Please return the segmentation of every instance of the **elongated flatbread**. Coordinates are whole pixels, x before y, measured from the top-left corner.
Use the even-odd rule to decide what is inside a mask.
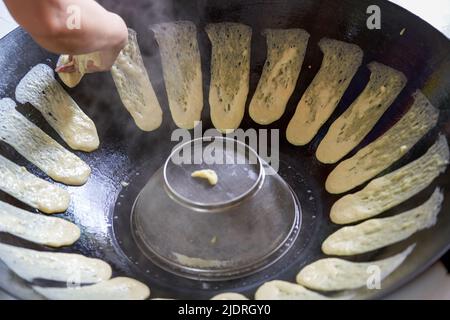
[[[369,180],[387,168],[402,157],[408,151],[432,128],[436,125],[439,116],[439,112],[420,91],[416,91],[414,95],[414,103],[405,115],[391,128],[379,138],[362,149],[354,156],[342,162],[331,172],[326,181],[326,188],[329,193],[341,193],[346,192],[360,185]]]
[[[160,49],[163,69],[163,73],[172,117],[176,125],[181,128],[190,129],[194,128],[195,122],[200,121],[203,107],[203,97],[202,76],[201,61],[197,38],[197,31],[196,27],[192,22],[186,21],[159,24],[151,27],[154,33]]]
[[[41,211],[47,213],[55,213],[64,212],[68,208],[70,200],[70,196],[67,191],[59,187],[37,177],[30,173],[23,167],[17,165],[0,155],[0,189],[28,205]]]
[[[129,29],[128,42],[126,46],[120,53],[116,61],[111,70],[112,76],[121,99],[125,107],[133,118],[137,126],[144,131],[151,131],[159,128],[162,122],[163,114],[159,103],[144,64],[137,40],[137,36],[135,30]]]
[[[213,300],[249,300],[248,298],[241,294],[237,293],[232,293],[222,293],[217,295],[210,299]]]
[[[91,170],[87,164],[78,157],[64,148],[34,124],[17,111],[15,102],[10,99],[2,99],[0,102],[0,120],[1,126],[0,139],[10,145],[25,158],[38,167],[53,179],[60,182],[71,185],[81,185],[85,183],[89,177]]]
[[[54,72],[48,65],[42,64],[38,64],[28,72],[20,82],[16,88],[16,100],[23,104],[30,103],[39,110],[47,121],[70,147],[75,150],[79,150],[89,152],[98,148],[99,144],[99,139],[95,125],[89,117],[83,112],[72,98],[68,95],[60,84],[56,80],[54,76]]]
[[[328,119],[334,111],[349,85],[352,79],[362,62],[363,52],[357,45],[325,38],[320,40],[319,46],[324,55],[321,67],[319,71],[303,95],[296,109],[295,113],[288,126],[286,134],[287,140],[294,145],[306,145],[312,140],[322,126]]]
[[[333,222],[339,224],[344,224],[351,223],[369,218],[377,215],[405,201],[418,193],[430,185],[435,178],[441,173],[445,171],[449,162],[449,148],[445,136],[441,135],[436,142],[423,156],[416,160],[391,173],[371,181],[365,188],[356,193],[344,196],[340,199],[332,206],[330,215]]]
[[[112,271],[110,265],[99,259],[88,258],[78,254],[47,252],[37,251],[8,245],[4,244],[0,244],[0,259],[15,273],[20,277],[30,282],[36,279],[43,279],[55,281],[79,283],[95,283],[107,280],[111,277]]]
[[[307,289],[300,285],[278,280],[267,282],[260,287],[258,289],[255,294],[255,300],[328,300],[329,298],[325,296],[315,292]]]
[[[35,286],[32,288],[46,298],[53,300],[146,300],[150,295],[150,290],[146,285],[131,278],[117,277],[94,285],[84,286],[77,288],[47,288]]]
[[[80,235],[80,229],[74,224],[66,220],[54,217],[49,217],[29,212],[0,201],[0,232],[5,232],[38,244],[54,247],[59,247],[71,245],[79,239]]]
[[[235,23],[218,23],[216,24],[210,24],[205,28],[212,45],[211,70],[211,81],[209,93],[209,102],[211,110],[211,120],[216,129],[222,132],[231,132],[239,127],[245,112],[245,106],[249,89],[251,43],[252,29],[246,25]]]
[[[335,291],[340,290],[355,289],[366,286],[370,281],[373,272],[372,268],[375,267],[379,270],[379,281],[383,280],[400,266],[413,250],[415,245],[412,245],[402,252],[386,259],[370,262],[352,262],[336,258],[328,258],[319,260],[303,268],[297,276],[297,283],[313,290],[328,291]]]
[[[305,31],[301,29],[267,29],[262,33],[266,36],[267,46],[267,58],[256,90],[249,107],[249,113],[251,118],[257,123],[264,125],[270,124],[280,119],[285,111],[286,105],[294,90],[298,79],[303,62],[309,38],[309,34]]]
[[[355,226],[343,227],[328,237],[322,244],[322,251],[328,255],[336,255],[343,256],[354,255],[372,251],[406,239],[415,233],[421,230],[432,227],[437,222],[437,216],[441,209],[443,198],[442,192],[436,189],[432,196],[423,204],[416,208],[394,216],[386,218],[369,220]]]
[[[376,62],[368,64],[371,74],[369,82],[363,91],[347,110],[331,125],[326,135],[321,142],[316,152],[317,159],[323,163],[335,163],[341,159],[357,146],[372,129],[386,110],[387,110],[406,84],[407,80],[404,74],[392,68]]]

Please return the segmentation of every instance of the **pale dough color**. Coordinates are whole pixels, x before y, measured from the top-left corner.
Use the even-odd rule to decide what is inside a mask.
[[[208,180],[209,184],[213,186],[217,184],[218,182],[218,177],[215,171],[213,170],[207,169],[203,169],[205,170],[199,170],[195,171],[190,175],[195,178],[199,178]]]
[[[249,113],[251,118],[258,124],[266,125],[279,120],[285,111],[286,105],[294,90],[298,79],[303,62],[309,38],[309,34],[305,31],[301,29],[267,29],[262,33],[266,36],[267,48],[267,58],[256,90],[249,107]]]
[[[163,73],[171,114],[176,125],[181,128],[187,129],[191,129],[195,127],[197,121],[201,121],[201,114],[203,107],[203,85],[200,53],[197,38],[197,31],[196,27],[192,22],[186,21],[175,22],[158,24],[150,27],[154,33],[159,46],[162,61]]]
[[[28,72],[20,82],[16,88],[16,100],[23,104],[30,103],[43,114],[42,115],[61,137],[72,149],[90,152],[96,150],[99,146],[99,139],[95,125],[92,121],[80,108],[76,103],[56,80],[54,76],[54,71],[47,65],[43,64],[39,64]]]
[[[70,202],[70,196],[67,191],[59,187],[37,177],[30,173],[23,167],[17,165],[0,155],[0,190],[5,192],[30,206],[48,214],[53,213],[58,213],[66,211]]]
[[[437,216],[441,209],[443,198],[442,192],[436,189],[432,196],[422,205],[406,212],[387,218],[369,220],[357,225],[342,228],[329,236],[322,244],[322,251],[328,255],[334,255],[347,256],[360,254],[378,249],[406,239],[415,233],[421,230],[432,227],[437,222]]]
[[[80,229],[74,224],[61,218],[49,217],[23,210],[4,202],[0,201],[0,232],[8,233],[29,241],[35,243],[53,247],[59,247],[71,245],[79,239],[80,235]]]
[[[207,25],[206,30],[212,45],[211,72],[211,80],[209,94],[210,113],[212,122],[215,128],[224,133],[228,133],[233,131],[238,128],[244,116],[246,102],[249,90],[251,43],[252,32],[251,28],[245,25],[237,23],[218,23]]]
[[[84,286],[77,288],[47,288],[34,286],[33,289],[46,298],[54,300],[146,300],[150,295],[150,289],[144,284],[131,278],[117,277],[94,285]]]
[[[210,299],[213,300],[249,300],[248,298],[241,294],[235,293],[222,293],[217,295]]]
[[[381,260],[370,262],[353,262],[335,258],[328,258],[319,260],[303,268],[297,276],[297,282],[301,285],[314,290],[327,291],[335,291],[340,290],[355,289],[366,286],[371,275],[370,270],[371,267],[378,267],[380,272],[380,281],[384,279],[399,267],[412,251],[415,245],[412,245],[400,253],[391,257]]]
[[[449,162],[449,148],[445,136],[441,135],[436,142],[423,156],[393,172],[379,178],[373,180],[363,189],[356,193],[347,195],[338,200],[332,207],[330,214],[331,219],[334,223],[341,224],[351,223],[369,218],[377,215],[405,201],[418,193],[430,185],[435,178],[445,171]]]
[[[0,120],[2,127],[0,133],[0,139],[12,146],[20,154],[29,161],[38,167],[53,179],[60,182],[71,185],[81,185],[85,183],[89,177],[91,170],[89,166],[77,156],[67,150],[63,147],[34,124],[24,117],[21,113],[17,111],[15,102],[10,99],[2,99],[0,102]]]
[[[319,161],[323,163],[335,163],[344,157],[364,139],[402,90],[406,84],[407,80],[404,74],[396,70],[377,62],[372,62],[367,66],[371,72],[370,79],[364,90],[352,104],[346,110],[330,127],[326,135],[319,145],[316,152],[316,156]]]
[[[267,282],[260,287],[258,289],[255,294],[255,300],[328,300],[329,298],[325,296],[315,292],[307,289],[300,285],[278,280]]]
[[[342,193],[350,190],[369,180],[387,168],[402,157],[406,153],[432,128],[436,125],[439,115],[439,110],[432,106],[428,100],[420,91],[416,91],[414,95],[414,103],[408,111],[398,122],[379,138],[362,149],[352,157],[342,162],[331,172],[326,181],[326,190],[331,193]]]
[[[294,145],[306,145],[312,140],[322,126],[328,119],[334,111],[355,74],[362,62],[363,53],[361,49],[356,45],[331,39],[324,38],[319,41],[319,46],[324,55],[321,67],[319,71],[303,95],[296,109],[294,116],[290,121],[286,133],[286,137],[289,142]]]
[[[137,126],[144,131],[150,131],[158,129],[162,122],[163,114],[143,61],[137,40],[137,36],[135,30],[129,29],[128,43],[125,48],[121,51],[111,71],[113,79],[121,99],[125,107],[133,118]]]
[[[62,253],[37,251],[3,244],[0,244],[0,259],[15,273],[21,278],[31,282],[35,279],[43,279],[55,281],[81,283],[95,283],[107,280],[111,277],[112,271],[111,267],[105,262],[98,259],[88,258],[84,256],[77,254]]]

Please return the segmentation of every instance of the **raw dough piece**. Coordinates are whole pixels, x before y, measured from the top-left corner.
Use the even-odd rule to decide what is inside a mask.
[[[391,173],[371,181],[365,188],[356,193],[344,196],[340,199],[332,206],[330,215],[333,222],[339,224],[344,224],[351,223],[369,218],[377,215],[405,201],[418,193],[430,185],[435,178],[441,173],[445,171],[449,162],[449,148],[445,136],[441,135],[436,142],[423,156],[416,160]]]
[[[26,159],[38,167],[53,179],[60,182],[71,185],[81,185],[85,183],[89,177],[91,170],[87,164],[75,155],[64,148],[34,124],[27,119],[15,109],[16,103],[10,99],[2,99],[0,102],[0,125],[1,123],[0,139],[10,145]]]
[[[369,220],[357,225],[342,228],[331,235],[322,243],[322,251],[328,255],[337,255],[341,256],[356,255],[378,249],[403,240],[409,237],[418,231],[432,227],[437,222],[437,216],[441,209],[443,198],[442,192],[436,189],[432,196],[422,205],[416,208],[394,216],[386,218]]]
[[[200,120],[203,107],[203,90],[201,61],[197,38],[197,31],[196,27],[192,22],[186,21],[180,21],[176,22],[159,24],[151,27],[154,33],[160,49],[163,69],[163,74],[171,112],[173,120],[178,127],[186,129],[190,129],[194,128],[196,122]]]
[[[98,259],[88,258],[78,254],[74,254],[50,252],[44,252],[11,246],[4,244],[0,244],[0,259],[15,273],[20,277],[30,282],[36,279],[43,279],[64,282],[94,283],[107,280],[111,277],[112,271],[110,266],[105,262]]]
[[[398,122],[379,138],[362,149],[354,156],[340,163],[329,175],[326,182],[326,188],[329,193],[341,193],[346,192],[360,185],[369,180],[387,168],[402,157],[407,152],[432,128],[436,125],[439,114],[439,110],[432,106],[428,100],[420,91],[416,91],[414,95],[414,103],[408,111]]]
[[[375,62],[371,62],[368,66],[371,72],[370,80],[363,91],[347,110],[331,125],[326,135],[321,142],[316,152],[317,159],[323,163],[335,163],[341,159],[357,146],[372,129],[383,114],[390,106],[406,84],[407,80],[404,74],[396,70],[382,64]]]
[[[209,184],[214,186],[215,185],[216,185],[218,181],[218,177],[215,171],[214,170],[206,169],[205,170],[201,170],[195,171],[190,175],[195,178],[200,178],[208,180]]]
[[[380,274],[380,280],[384,279],[400,266],[412,251],[415,245],[412,245],[402,252],[386,259],[370,262],[352,262],[335,258],[328,258],[319,260],[303,268],[297,276],[297,282],[301,285],[314,290],[327,291],[333,291],[351,289],[355,289],[366,286],[369,280],[372,275],[371,271],[371,267],[375,266],[379,268]]]
[[[55,79],[54,72],[48,65],[42,64],[38,64],[25,75],[16,88],[16,100],[23,104],[30,103],[41,112],[44,117],[48,122],[68,145],[73,149],[89,152],[99,148],[99,139],[95,125],[89,117],[83,112],[72,98],[68,95],[60,84]]]
[[[64,84],[71,88],[73,88],[78,85],[81,80],[86,73],[87,67],[91,64],[95,66],[101,66],[101,57],[99,52],[92,53],[73,56],[76,71],[68,73],[69,72],[58,72],[58,75]],[[68,63],[69,63],[69,55],[61,55],[57,62],[57,68]]]
[[[219,23],[215,24],[210,24],[205,28],[212,45],[211,70],[211,81],[209,95],[209,102],[211,110],[211,120],[216,129],[222,132],[227,133],[231,132],[238,128],[243,118],[245,111],[245,106],[248,94],[249,88],[250,62],[252,29],[245,25],[237,23]]]
[[[235,293],[221,293],[210,299],[213,300],[236,300],[234,301],[241,300],[249,300],[248,298],[241,294]]]
[[[62,82],[67,86],[71,88],[73,88],[77,86],[80,82],[84,75],[84,73],[82,73],[78,70],[76,70],[76,71],[68,73],[69,72],[58,72],[58,75]],[[69,55],[61,55],[58,60],[57,63],[57,67],[64,65],[68,63],[69,63]]]
[[[33,289],[46,298],[54,300],[146,300],[150,295],[150,289],[144,284],[134,279],[122,277],[117,277],[94,285],[84,286],[77,288],[47,288],[34,286]]]
[[[116,61],[111,70],[112,76],[121,99],[125,107],[133,118],[137,126],[144,131],[151,131],[159,128],[162,122],[163,114],[159,103],[145,67],[137,40],[137,36],[135,30],[129,29],[128,42],[126,46],[120,53]]]
[[[46,213],[55,213],[64,212],[68,208],[70,200],[70,196],[67,191],[59,187],[37,177],[30,173],[23,167],[17,165],[0,155],[0,190],[1,190],[34,208]]]
[[[58,247],[71,245],[79,239],[80,235],[80,229],[74,224],[66,220],[54,217],[49,217],[29,212],[0,201],[0,232],[5,232],[38,244],[54,247]]]
[[[267,58],[257,88],[250,104],[249,111],[250,117],[258,124],[266,125],[279,120],[285,111],[286,105],[294,90],[298,79],[303,62],[309,38],[309,34],[305,31],[301,29],[267,29],[262,33],[266,36],[267,46]]]
[[[325,296],[309,290],[300,285],[287,282],[283,281],[276,280],[274,281],[267,282],[260,287],[258,289],[255,294],[255,300],[328,300],[329,298]]]
[[[295,113],[288,126],[286,134],[287,140],[294,145],[306,145],[312,140],[322,126],[328,119],[334,111],[349,85],[352,79],[362,62],[363,52],[357,45],[325,38],[320,40],[319,46],[324,55],[321,67],[319,71],[303,95],[296,109]]]

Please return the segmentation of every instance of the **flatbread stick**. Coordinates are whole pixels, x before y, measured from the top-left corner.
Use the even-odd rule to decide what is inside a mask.
[[[217,295],[210,299],[213,300],[249,300],[248,298],[241,294],[237,293],[229,292],[231,293],[222,293]]]
[[[13,206],[0,200],[0,232],[4,232],[35,243],[53,247],[59,247],[71,245],[79,239],[80,235],[80,229],[74,224],[61,218],[51,217],[33,213]]]
[[[414,103],[405,115],[392,127],[380,137],[359,151],[352,157],[342,162],[331,172],[326,181],[326,188],[328,192],[336,194],[346,192],[358,186],[371,179],[397,161],[406,153],[431,129],[436,125],[439,116],[439,112],[420,91],[416,91],[414,95]]]
[[[70,202],[70,196],[67,190],[61,188],[35,176],[27,171],[24,167],[20,167],[4,157],[0,155],[0,190],[5,192],[26,204],[43,212],[49,214],[54,213],[58,213],[66,211]]]
[[[267,58],[257,88],[250,104],[249,111],[250,116],[257,124],[267,125],[279,120],[285,112],[286,105],[294,90],[298,79],[303,62],[309,38],[309,34],[305,31],[301,29],[267,29],[262,34],[266,36],[267,48]]]
[[[175,22],[158,24],[151,27],[155,35],[156,40],[159,46],[162,62],[164,78],[172,117],[176,125],[181,128],[188,129],[194,128],[196,122],[200,120],[203,107],[203,91],[201,61],[197,38],[197,31],[196,27],[192,22],[186,21]]]
[[[42,115],[68,145],[71,149],[89,152],[96,150],[99,146],[99,139],[95,125],[89,117],[83,112],[72,98],[67,93],[55,78],[53,70],[48,65],[42,64],[38,64],[27,73],[21,80],[16,88],[16,100],[22,104],[31,103]]]
[[[111,70],[111,73],[120,97],[125,107],[132,117],[139,128],[144,131],[153,131],[160,127],[163,118],[163,114],[155,92],[144,64],[137,40],[137,36],[135,30],[129,29],[128,42],[126,46],[120,53],[116,61]]]
[[[319,260],[303,268],[297,276],[296,281],[301,285],[313,290],[328,291],[335,291],[340,290],[355,289],[366,286],[370,280],[372,267],[376,267],[380,272],[380,281],[384,279],[400,266],[413,250],[415,245],[412,245],[400,253],[386,259],[370,262],[353,262],[335,258],[328,258]]]
[[[319,161],[323,163],[335,163],[341,159],[357,146],[372,129],[380,118],[393,102],[406,84],[407,80],[404,74],[394,69],[377,62],[372,62],[367,66],[371,72],[370,79],[364,90],[352,104],[330,127],[326,135],[319,145],[316,152],[316,156]]]
[[[300,285],[283,281],[277,280],[264,283],[261,287],[259,287],[255,294],[255,300],[328,300],[329,298],[325,296],[315,292],[307,289]]]
[[[35,286],[32,288],[37,292],[48,299],[57,300],[146,300],[150,295],[150,290],[146,285],[131,278],[117,277],[97,284],[86,286],[71,288],[47,288]]]
[[[4,244],[0,244],[0,259],[15,273],[21,278],[30,282],[36,279],[41,279],[64,282],[87,283],[94,283],[107,280],[111,277],[112,271],[110,265],[101,260],[90,258],[77,254],[62,253],[37,251],[24,248],[16,247]]]
[[[85,183],[90,176],[91,170],[87,164],[74,154],[67,150],[47,134],[17,111],[15,102],[10,99],[5,98],[0,101],[0,120],[1,126],[0,139],[10,145],[25,158],[39,168],[53,179],[60,182],[71,185],[81,185]]]
[[[395,171],[379,178],[372,180],[365,188],[358,192],[344,196],[340,199],[332,206],[330,215],[333,222],[339,224],[344,224],[351,223],[369,218],[377,215],[403,202],[412,197],[430,185],[435,178],[445,171],[449,162],[449,148],[445,136],[441,135],[436,142],[423,156]]]
[[[360,254],[372,251],[406,239],[418,231],[432,227],[436,223],[438,213],[440,212],[443,199],[443,193],[437,188],[432,196],[423,204],[413,209],[391,217],[379,219],[372,219],[354,226],[343,227],[328,237],[322,244],[322,250],[325,254],[330,255],[347,256]]]
[[[330,39],[324,38],[319,41],[319,46],[324,55],[321,67],[319,71],[303,95],[296,109],[295,113],[288,126],[286,134],[287,140],[294,145],[306,145],[312,140],[323,125],[333,113],[356,72],[362,63],[363,51],[357,45]]]
[[[212,45],[211,72],[211,81],[209,93],[209,102],[211,110],[211,119],[215,128],[224,133],[228,133],[233,131],[238,128],[243,118],[245,111],[245,106],[249,90],[250,62],[252,29],[245,25],[237,23],[219,23],[215,24],[210,24],[205,28]]]

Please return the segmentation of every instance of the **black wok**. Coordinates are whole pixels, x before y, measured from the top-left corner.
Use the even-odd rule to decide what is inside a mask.
[[[113,266],[114,274],[134,277],[148,284],[152,290],[152,297],[207,299],[220,292],[227,291],[241,292],[252,298],[256,288],[264,282],[273,279],[282,279],[294,282],[296,273],[305,265],[322,256],[320,249],[321,242],[337,227],[331,223],[328,216],[330,207],[339,197],[328,194],[324,189],[324,180],[334,166],[320,164],[314,157],[314,151],[329,126],[361,92],[368,80],[369,73],[365,65],[373,59],[404,72],[409,80],[406,88],[359,147],[364,146],[385,131],[400,118],[411,103],[411,92],[420,88],[436,107],[441,109],[439,125],[423,139],[403,158],[390,169],[396,168],[420,156],[442,131],[450,139],[450,42],[441,34],[416,16],[386,1],[368,0],[297,0],[159,1],[149,0],[119,1],[105,0],[100,2],[110,9],[120,14],[137,33],[147,69],[165,113],[163,125],[156,132],[144,133],[137,128],[121,103],[109,73],[88,75],[77,88],[68,91],[96,124],[101,140],[101,148],[90,154],[76,153],[92,167],[92,176],[85,186],[68,188],[72,196],[72,203],[68,211],[60,216],[75,222],[82,230],[82,238],[73,246],[61,250],[67,252],[76,252],[106,260]],[[180,19],[193,21],[198,27],[204,77],[204,92],[206,98],[209,82],[210,46],[203,28],[208,22],[237,21],[252,26],[254,33],[252,44],[251,95],[255,89],[265,58],[265,39],[259,32],[264,28],[303,28],[311,34],[304,65],[294,94],[282,119],[269,127],[281,129],[280,157],[281,161],[280,175],[288,182],[298,196],[303,212],[302,230],[293,250],[272,266],[254,275],[241,279],[223,282],[205,282],[185,279],[161,270],[146,259],[136,248],[130,230],[130,210],[135,197],[147,180],[164,162],[176,142],[170,141],[170,133],[176,128],[169,114],[158,49],[152,34],[148,29],[149,24]],[[317,45],[318,40],[324,36],[358,44],[364,51],[364,63],[353,80],[337,110],[312,143],[305,147],[294,147],[285,141],[284,132],[298,101],[319,68],[322,57]],[[438,184],[445,190],[445,202],[436,226],[398,244],[353,258],[359,261],[376,259],[394,254],[412,243],[417,242],[415,250],[403,265],[383,282],[381,290],[359,290],[356,298],[381,298],[412,279],[440,257],[450,247],[450,172],[448,171],[419,195],[383,215],[388,215],[414,207],[423,201]],[[57,57],[40,48],[22,29],[17,29],[0,41],[0,97],[13,97],[16,85],[30,68],[39,63],[46,63],[54,67]],[[0,263],[0,287],[17,298],[40,298],[30,288],[30,284],[21,280]],[[368,30],[366,26],[366,8],[372,4],[380,5],[382,15],[382,30]],[[45,179],[50,179],[2,142],[0,153]],[[48,133],[64,144],[35,109],[28,104],[18,108]],[[51,250],[8,235],[0,233],[0,241],[42,250]],[[205,98],[203,129],[210,127],[209,108]],[[259,128],[246,114],[241,128]],[[0,199],[21,207],[27,207],[1,192]],[[121,181],[131,181],[129,188],[122,188]],[[307,189],[312,190],[312,198],[306,193]]]

